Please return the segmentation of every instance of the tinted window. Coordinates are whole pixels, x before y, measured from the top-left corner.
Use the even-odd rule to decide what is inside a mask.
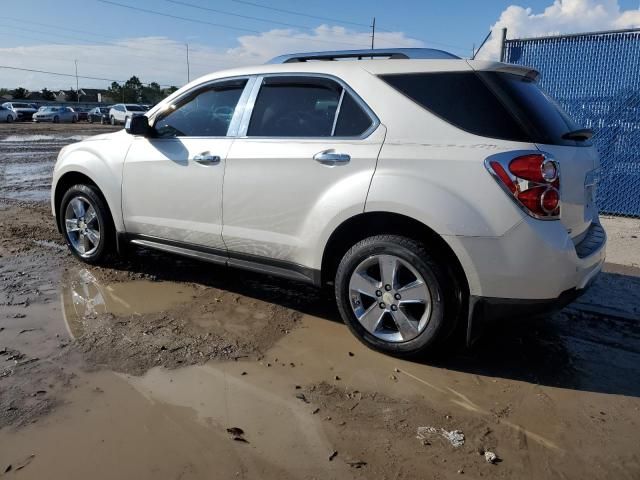
[[[443,73],[388,75],[381,77],[395,88],[431,112],[457,127],[477,135],[489,137],[521,141],[530,141],[530,137],[514,119],[512,115],[493,93],[482,79],[473,72],[449,72]]]
[[[297,137],[331,137],[336,110],[342,89],[336,82],[327,79],[303,77],[273,77],[265,79],[256,100],[248,130],[248,136]]]
[[[146,111],[143,107],[136,105],[126,105],[126,110],[131,111]]]
[[[180,103],[177,108],[160,117],[155,126],[158,137],[193,136],[226,136],[235,109],[247,81],[243,80],[223,84],[219,84],[210,88],[196,92]]]
[[[371,126],[372,122],[371,118],[348,92],[345,92],[336,124],[334,134],[336,136],[360,136]]]
[[[563,140],[562,135],[579,128],[560,106],[539,87],[536,81],[528,77],[505,73],[491,72],[483,72],[479,75],[490,85],[498,97],[509,109],[530,134],[533,140],[538,143],[569,145],[589,145],[591,142],[578,142],[571,140]]]

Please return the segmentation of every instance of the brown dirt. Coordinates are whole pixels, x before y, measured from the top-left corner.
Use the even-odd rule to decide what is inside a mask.
[[[68,253],[54,225],[46,200],[47,176],[58,147],[71,140],[15,141],[9,150],[3,148],[6,135],[47,135],[67,138],[104,131],[106,127],[17,124],[0,131],[0,448],[0,472],[30,478],[212,478],[255,478],[266,479],[309,478],[498,478],[637,479],[640,475],[640,278],[633,267],[608,266],[589,293],[558,315],[534,321],[515,318],[491,327],[472,350],[453,350],[441,358],[420,362],[400,360],[368,350],[357,342],[340,322],[330,294],[304,285],[141,250],[104,268],[82,265]],[[457,449],[438,435],[425,442],[416,439],[417,428],[426,426],[463,431],[466,443]],[[39,173],[17,183],[15,166],[36,161]],[[490,465],[478,451],[493,450],[502,461]],[[231,427],[242,428],[244,443],[226,431]],[[46,155],[29,155],[46,149]]]

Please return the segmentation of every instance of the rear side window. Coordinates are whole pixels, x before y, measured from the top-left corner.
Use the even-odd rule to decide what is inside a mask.
[[[311,137],[358,136],[364,133],[372,124],[372,119],[345,89],[338,83],[330,79],[317,77],[285,76],[265,78],[255,103],[247,133],[248,136],[278,137]]]
[[[373,123],[370,117],[356,101],[351,94],[345,91],[336,123],[334,135],[341,137],[359,136],[369,129]]]
[[[256,101],[247,133],[248,136],[289,137],[327,137],[332,135],[333,121],[341,93],[339,86],[334,82],[325,79],[297,77],[272,77],[264,80]]]
[[[388,83],[426,109],[448,122],[461,129],[480,136],[516,141],[562,145],[584,145],[589,143],[562,139],[562,135],[577,128],[573,122],[557,103],[545,94],[533,79],[523,76],[500,72],[446,72],[438,73],[387,75],[381,77]]]

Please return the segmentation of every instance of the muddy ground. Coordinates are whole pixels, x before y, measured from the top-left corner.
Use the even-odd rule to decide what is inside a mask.
[[[0,126],[0,477],[15,478],[325,479],[504,478],[533,479],[640,478],[640,277],[635,262],[640,246],[626,227],[615,230],[630,254],[616,253],[590,292],[559,314],[535,321],[514,318],[491,327],[471,350],[453,349],[445,356],[421,362],[401,361],[369,350],[359,344],[340,322],[330,295],[307,286],[140,250],[106,268],[88,267],[70,257],[53,223],[47,202],[52,164],[60,147],[85,136],[112,130],[109,126],[13,124]],[[465,443],[456,448],[441,432],[461,431]],[[496,453],[496,464],[486,462],[484,451]]]

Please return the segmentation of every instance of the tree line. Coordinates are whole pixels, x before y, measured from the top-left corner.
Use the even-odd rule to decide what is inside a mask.
[[[174,86],[163,88],[156,82],[152,82],[148,84],[143,84],[136,75],[132,77],[124,83],[112,82],[106,93],[114,103],[134,103],[155,104],[178,89],[178,87]],[[11,95],[14,100],[27,99],[29,92],[26,88],[18,87],[12,90],[5,88],[0,88],[0,96]],[[55,101],[56,97],[55,92],[44,87],[40,92],[44,100],[49,101]],[[66,101],[78,101],[78,92],[72,89],[65,90],[66,96]]]

